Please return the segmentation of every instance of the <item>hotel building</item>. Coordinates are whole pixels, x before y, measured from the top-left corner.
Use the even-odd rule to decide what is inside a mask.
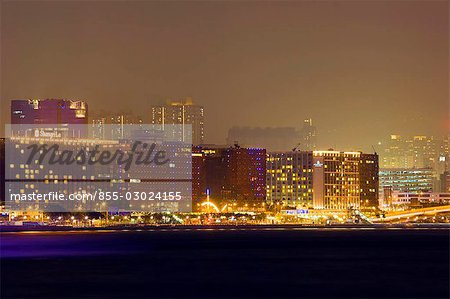
[[[350,208],[360,208],[360,161],[361,153],[357,152],[321,151],[313,151],[313,157],[314,161],[313,166],[313,205],[314,209],[323,209],[342,210]]]
[[[366,154],[358,152],[342,152],[329,150],[331,151],[306,151],[274,152],[267,154],[267,174],[266,178],[267,200],[269,205],[280,203],[287,208],[306,208],[340,210],[345,210],[351,207],[356,208],[372,208],[378,206],[378,154]]]

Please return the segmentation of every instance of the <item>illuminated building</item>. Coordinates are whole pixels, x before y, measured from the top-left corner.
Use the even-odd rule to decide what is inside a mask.
[[[441,191],[442,192],[446,192],[450,193],[450,171],[447,171],[440,175]]]
[[[401,168],[399,169],[381,169],[379,174],[380,184],[380,189],[383,189],[385,187],[390,187],[393,191],[410,192],[429,192],[433,190],[433,185],[434,173],[433,169],[427,168],[417,169],[413,168],[409,169]]]
[[[405,192],[393,191],[392,194],[391,208],[395,210],[400,209],[422,208],[425,207],[441,205],[446,205],[450,204],[450,193],[427,192],[411,193]]]
[[[378,208],[379,204],[379,158],[376,153],[372,154],[361,153],[360,158],[360,167],[359,171],[360,175],[360,191],[361,207],[368,208]]]
[[[266,184],[267,194],[266,198],[269,205],[280,203],[287,208],[304,208],[345,210],[351,207],[356,208],[362,207],[367,208],[378,207],[378,154],[366,154],[357,152],[321,151],[291,151],[289,152],[272,152],[267,155],[267,167]]]
[[[88,106],[86,102],[78,100],[62,99],[20,99],[20,100],[11,100],[11,124],[70,124],[74,125],[79,124],[88,124]]]
[[[303,127],[300,132],[301,132],[301,137],[302,139],[299,145],[299,147],[303,150],[315,150],[317,146],[317,130],[315,126],[313,126],[313,122],[311,118],[310,119],[306,119],[305,118]]]
[[[105,136],[109,136],[111,138],[124,138],[124,126],[131,125],[139,125],[143,124],[143,120],[141,117],[133,115],[131,112],[125,112],[123,113],[104,113],[95,115],[90,121],[91,126],[92,130],[92,134],[94,138],[99,138],[103,139]]]
[[[391,169],[380,169],[379,176],[380,184],[379,188],[380,192],[379,196],[382,200],[382,207],[387,209],[392,201],[392,193],[395,191],[410,193],[414,193],[429,192],[433,191],[433,185],[435,177],[435,171],[431,168],[424,168],[420,169],[412,168],[395,168]]]
[[[150,123],[163,125],[168,124],[177,124],[182,125],[180,131],[176,133],[179,134],[181,138],[176,138],[187,142],[187,134],[192,134],[192,145],[199,145],[204,143],[204,110],[203,106],[195,105],[190,97],[186,99],[178,101],[170,101],[165,105],[157,105],[151,107],[150,116]]]
[[[42,163],[36,158],[29,163],[26,162],[28,158],[29,151],[27,149],[29,145],[40,145],[47,143],[58,146],[58,152],[68,151],[77,152],[81,150],[89,150],[98,145],[99,151],[107,150],[111,152],[114,148],[125,150],[129,146],[120,144],[116,141],[110,140],[100,140],[76,138],[55,138],[11,137],[6,140],[6,144],[8,156],[6,160],[7,163],[5,172],[7,180],[15,180],[10,187],[6,186],[6,191],[12,190],[6,194],[19,192],[22,194],[54,192],[59,192],[64,194],[89,193],[95,191],[99,184],[89,183],[94,180],[106,180],[119,177],[127,179],[128,173],[120,170],[120,166],[113,163],[107,165],[91,166],[89,167],[73,164],[69,167],[66,165],[57,163],[53,164],[48,163],[49,154]],[[26,201],[22,207],[27,207]]]
[[[199,204],[206,199],[206,192],[208,191],[212,200],[219,204],[229,204],[234,206],[240,210],[251,210],[262,209],[266,191],[265,187],[266,167],[266,153],[265,149],[253,148],[202,146],[193,147],[192,154],[192,162],[193,168],[192,172],[193,180],[193,184],[192,188],[194,207],[198,208]]]
[[[266,187],[267,193],[266,200],[269,205],[280,204],[287,207],[294,208],[299,208],[304,207],[308,208],[312,207],[313,190],[312,189],[312,172],[313,156],[312,152],[298,151],[291,151],[289,152],[272,152],[268,153],[266,163],[267,172],[266,179]]]
[[[360,164],[361,152],[318,151],[313,151],[313,205],[314,209],[328,209],[341,210],[351,208],[360,208]]]
[[[382,149],[381,160],[381,168],[419,168],[434,167],[438,159],[437,145],[433,137],[423,136],[415,136],[411,138],[404,138],[399,135],[391,135],[390,139],[385,143]]]

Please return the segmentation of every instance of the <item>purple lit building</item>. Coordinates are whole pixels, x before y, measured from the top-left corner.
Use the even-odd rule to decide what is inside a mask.
[[[88,106],[86,102],[78,100],[60,99],[20,99],[20,100],[11,100],[11,124],[69,124],[73,125],[84,124],[88,124]]]
[[[192,187],[194,210],[198,210],[201,203],[205,201],[206,197],[206,190],[208,190],[212,201],[222,206],[232,206],[234,210],[250,210],[254,211],[263,209],[266,195],[266,150],[259,148],[223,147],[214,146],[195,146],[192,151],[193,155],[192,162],[193,189]]]

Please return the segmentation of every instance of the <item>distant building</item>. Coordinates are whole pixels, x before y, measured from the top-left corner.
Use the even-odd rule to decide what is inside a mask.
[[[313,126],[313,122],[312,119],[306,119],[305,118],[303,127],[300,132],[301,139],[302,139],[299,146],[303,150],[315,150],[317,147],[317,130],[315,126]]]
[[[399,135],[391,135],[389,140],[383,144],[381,155],[381,168],[421,168],[434,167],[438,159],[437,144],[433,137],[423,136],[415,136],[411,138],[405,138]]]
[[[237,143],[245,147],[261,147],[271,151],[287,151],[293,148],[300,140],[299,132],[294,127],[286,127],[274,128],[268,127],[264,128],[256,127],[233,127],[228,131],[227,144],[231,146]]]
[[[266,191],[265,186],[266,167],[265,162],[266,150],[257,148],[224,147],[204,146],[198,146],[193,148],[192,155],[192,159],[193,171],[192,169],[193,183],[192,189],[193,197],[193,206],[194,210],[199,210],[201,203],[205,201],[208,194],[208,192],[212,201],[223,206],[227,204],[235,209],[244,210],[248,210],[263,209],[265,195]]]
[[[440,175],[441,190],[440,190],[441,192],[450,193],[450,171],[447,171]]]
[[[151,107],[150,114],[150,123],[163,125],[168,124],[174,124],[181,125],[181,129],[178,133],[181,137],[181,141],[187,141],[187,134],[192,133],[192,145],[199,145],[204,143],[204,110],[203,106],[195,105],[192,100],[192,98],[187,98],[184,100],[177,100],[169,101],[164,105],[155,105]],[[190,131],[187,126],[192,126]]]
[[[90,121],[92,132],[92,137],[97,138],[103,139],[107,136],[110,138],[123,138],[125,131],[124,126],[129,125],[142,125],[144,122],[142,117],[134,115],[134,114],[128,111],[129,112],[110,113],[112,112],[102,112],[97,114],[90,119]]]
[[[317,145],[317,130],[312,124],[311,118],[304,121],[303,127],[299,130],[293,127],[267,127],[263,128],[259,127],[233,127],[228,131],[227,142],[228,145],[233,145],[236,143],[246,147],[262,147],[269,151],[274,152],[278,151],[283,152],[288,151],[294,148],[297,150],[314,150]]]
[[[11,124],[70,124],[74,125],[79,124],[88,124],[88,107],[86,102],[78,100],[62,99],[20,99],[20,100],[11,100]]]

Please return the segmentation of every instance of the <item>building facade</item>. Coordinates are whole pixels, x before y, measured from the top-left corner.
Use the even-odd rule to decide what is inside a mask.
[[[342,152],[329,150],[331,151],[306,151],[272,152],[267,154],[267,174],[266,178],[267,200],[269,205],[280,203],[283,207],[300,209],[305,208],[340,210],[345,210],[349,208],[378,208],[378,154],[366,154],[358,152]]]
[[[266,200],[269,205],[281,204],[289,208],[308,208],[312,207],[313,192],[312,188],[312,172],[313,156],[312,152],[300,151],[292,151],[288,152],[274,152],[268,153],[266,164],[267,171],[266,180],[266,189],[267,191]]]
[[[86,102],[78,100],[62,99],[20,99],[11,101],[11,124],[25,124],[29,125],[36,124],[62,124],[83,125],[88,123],[88,106]]]
[[[188,136],[186,135],[192,134],[192,145],[199,145],[204,143],[204,110],[203,106],[195,105],[190,97],[183,100],[168,101],[165,105],[156,105],[151,107],[150,114],[150,123],[162,125],[169,124],[174,124],[181,125],[178,133],[180,136],[182,141],[188,141]]]
[[[193,180],[192,186],[193,200],[193,206],[194,210],[199,210],[201,203],[205,201],[208,194],[213,202],[221,206],[227,205],[232,206],[236,209],[245,210],[262,209],[263,207],[266,192],[265,185],[266,167],[265,162],[266,152],[264,149],[252,148],[204,146],[198,146],[193,148],[192,155],[192,162],[193,168],[192,172]]]
[[[323,209],[342,210],[350,208],[360,208],[360,159],[361,153],[357,152],[321,151],[313,151],[313,157],[314,161],[313,166],[313,205],[314,209]]]
[[[390,208],[394,210],[401,210],[415,208],[420,208],[434,206],[442,205],[446,205],[450,204],[450,193],[431,192],[419,193],[410,193],[406,192],[392,191],[392,199]]]
[[[431,168],[423,168],[419,169],[413,168],[394,168],[390,169],[381,169],[379,175],[380,184],[379,185],[381,204],[382,208],[388,208],[391,204],[393,199],[392,196],[392,192],[396,191],[410,193],[419,193],[432,192],[435,178],[435,171]]]
[[[360,158],[360,191],[361,207],[364,208],[371,208],[371,209],[379,207],[379,157],[377,153],[371,154],[361,153]]]

